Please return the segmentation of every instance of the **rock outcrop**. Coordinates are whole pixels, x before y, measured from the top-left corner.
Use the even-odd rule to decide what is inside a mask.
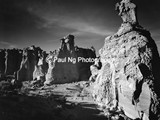
[[[37,64],[36,63],[35,68],[33,74],[33,80],[40,80],[45,81],[45,76],[47,73],[48,67],[48,63],[46,62],[46,58],[48,54],[44,51],[43,50],[42,55],[38,56],[40,57]]]
[[[44,83],[45,85],[52,84],[55,78],[54,73],[55,64],[55,60],[57,57],[58,52],[56,50],[54,51],[49,53],[49,54],[46,59],[46,61],[48,64],[48,70],[46,76],[45,75],[46,81]]]
[[[130,0],[122,0],[121,3],[116,4],[116,8],[119,12],[119,14],[122,18],[123,22],[117,33],[111,36],[109,36],[105,39],[105,43],[103,47],[99,51],[100,56],[102,64],[101,70],[99,70],[99,74],[97,75],[96,80],[93,86],[94,88],[93,95],[98,104],[102,106],[107,110],[111,111],[115,110],[122,110],[125,114],[127,116],[131,119],[154,120],[160,120],[160,92],[159,88],[160,84],[160,60],[156,45],[150,34],[147,30],[140,26],[137,20],[136,11],[136,5],[130,2]]]
[[[92,75],[90,76],[89,81],[91,82],[95,82],[96,79],[99,73],[100,68],[101,70],[102,64],[100,60],[100,58],[96,58],[94,64],[90,66],[90,70]]]
[[[18,49],[14,49],[0,50],[0,80],[8,80],[12,81],[13,79],[18,81],[19,82],[28,81],[32,81],[31,83],[35,84],[40,82],[45,84],[58,83],[66,83],[78,81],[83,80],[88,80],[91,74],[89,69],[90,67],[94,62],[94,58],[96,57],[95,50],[94,48],[88,49],[82,48],[75,46],[74,40],[74,36],[73,35],[69,35],[66,37],[61,39],[61,44],[59,49],[52,52],[48,54],[39,47],[35,47],[34,45],[30,47],[25,48],[22,50]]]
[[[15,72],[19,70],[22,59],[22,50],[18,49],[8,49],[7,51],[6,49],[5,58],[5,75],[14,75]]]
[[[18,49],[1,49],[0,52],[0,79],[2,80],[8,78],[6,77],[12,78],[10,77],[14,78],[15,77],[15,73],[19,70],[21,61],[22,59],[22,50]]]
[[[73,35],[69,35],[66,37],[61,39],[61,42],[60,49],[51,54],[47,57],[47,59],[49,66],[48,72],[46,76],[46,82],[44,83],[49,84],[50,82],[55,83],[66,83],[78,81],[83,80],[88,80],[90,75],[91,75],[89,68],[90,68],[90,65],[92,65],[96,56],[95,51],[94,49],[88,49],[80,48],[74,45],[74,37]]]
[[[20,68],[17,73],[17,80],[20,81],[29,81],[33,80],[33,74],[35,67],[38,63],[40,56],[42,53],[42,49],[38,47],[32,46],[30,47],[29,47],[23,50],[23,55]]]

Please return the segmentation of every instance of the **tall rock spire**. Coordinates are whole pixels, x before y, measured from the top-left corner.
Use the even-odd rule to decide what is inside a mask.
[[[126,33],[131,31],[132,30],[138,29],[140,30],[144,30],[144,28],[140,26],[137,18],[137,8],[135,4],[130,1],[132,0],[122,0],[122,1],[116,4],[115,8],[116,12],[117,10],[119,14],[118,14],[122,19],[123,22],[122,22],[121,26],[118,31],[115,35],[120,36]]]
[[[130,23],[132,25],[138,24],[137,15],[136,9],[136,5],[135,4],[130,1],[132,0],[122,0],[121,2],[116,4],[116,9],[119,13],[119,17],[120,15],[123,21],[123,23]]]

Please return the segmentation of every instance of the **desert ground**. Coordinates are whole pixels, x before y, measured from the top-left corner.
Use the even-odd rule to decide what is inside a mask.
[[[81,82],[65,84],[60,84],[48,86],[44,86],[38,87],[36,85],[32,85],[26,82],[23,87],[19,90],[15,90],[9,91],[11,90],[4,91],[6,90],[1,91],[0,102],[0,120],[106,120],[107,118],[104,114],[102,110],[94,101],[91,95],[87,89],[84,89],[86,84],[85,82]],[[7,88],[10,89],[12,88]]]

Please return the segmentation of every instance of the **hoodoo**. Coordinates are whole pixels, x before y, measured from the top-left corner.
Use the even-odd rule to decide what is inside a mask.
[[[99,71],[94,84],[93,85],[94,88],[93,95],[98,104],[99,104],[109,111],[114,111],[119,110],[123,111],[125,115],[131,119],[154,120],[160,120],[160,92],[159,88],[160,84],[160,61],[159,56],[156,45],[150,34],[150,32],[140,26],[138,20],[137,21],[136,5],[129,0],[122,0],[121,2],[116,4],[116,9],[121,17],[123,21],[120,28],[119,28],[118,32],[113,35],[106,37],[104,45],[99,51],[100,56],[102,64],[102,68]]]

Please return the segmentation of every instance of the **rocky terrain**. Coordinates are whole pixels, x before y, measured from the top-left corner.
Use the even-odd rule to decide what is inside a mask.
[[[87,58],[94,58],[96,57],[94,48],[86,49],[75,46],[73,35],[69,35],[61,39],[61,44],[59,50],[52,51],[48,54],[39,47],[32,46],[22,50],[17,49],[9,50],[0,50],[0,116],[0,120],[160,120],[160,93],[159,89],[160,83],[160,60],[156,45],[149,31],[142,27],[139,23],[137,17],[136,5],[129,0],[122,0],[121,2],[116,4],[116,9],[123,22],[117,32],[113,35],[106,37],[104,45],[99,51],[100,56],[93,61]]]
[[[49,86],[44,86],[39,88],[35,88],[28,83],[30,82],[25,82],[24,86],[22,87],[20,91],[18,90],[11,91],[9,90],[4,93],[1,92],[0,101],[0,116],[1,120],[54,120],[103,120],[106,118],[93,100],[91,96],[91,95],[86,92],[82,93],[83,87],[84,82],[65,84],[60,84]]]

